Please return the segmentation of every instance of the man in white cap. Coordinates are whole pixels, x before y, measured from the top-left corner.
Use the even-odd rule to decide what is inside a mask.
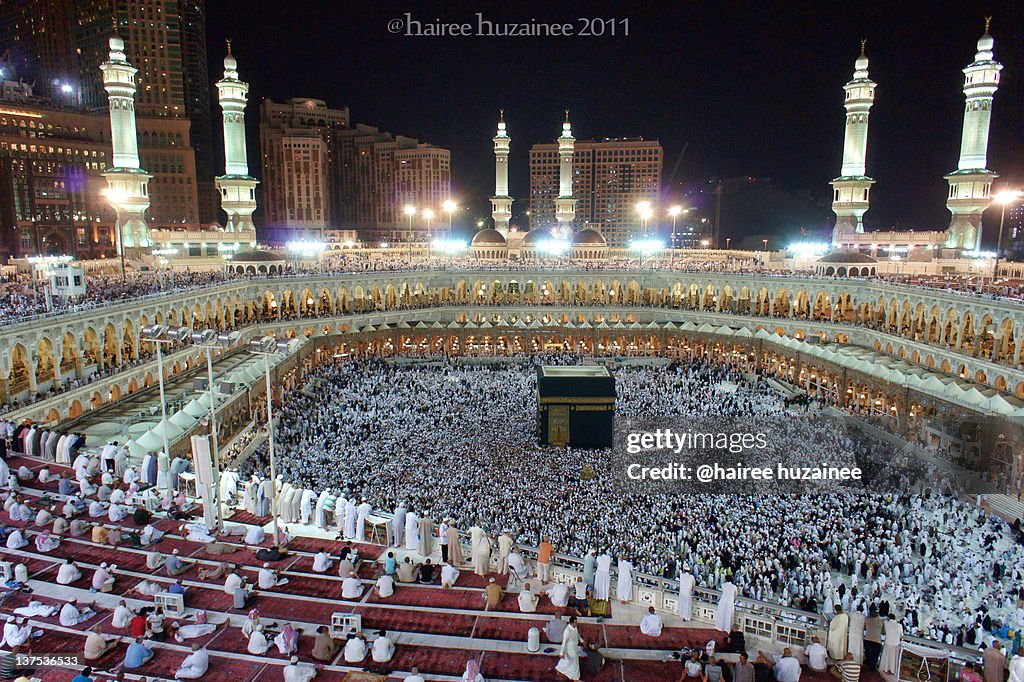
[[[248,653],[255,655],[263,655],[268,651],[271,645],[264,633],[264,625],[257,625],[249,637],[247,648]]]
[[[67,627],[74,627],[96,615],[95,611],[88,607],[92,604],[84,605],[84,608],[79,609],[76,598],[72,598],[69,602],[65,603],[60,612],[59,621],[62,626]]]
[[[298,656],[291,656],[289,664],[283,669],[283,676],[284,682],[308,682],[317,676],[317,669],[313,665],[300,663]]]
[[[183,562],[180,558],[180,551],[176,547],[167,558],[165,564],[165,569],[168,576],[172,577],[176,577],[188,571],[192,566],[192,562]]]
[[[117,567],[108,568],[108,564],[104,562],[97,568],[92,577],[91,592],[108,592],[112,591],[115,579],[111,572]]]
[[[269,589],[289,583],[287,578],[279,578],[276,572],[271,569],[269,563],[264,562],[258,573],[258,585],[260,589]]]
[[[362,594],[362,583],[355,572],[351,572],[342,582],[342,598],[351,600],[360,598]]]
[[[363,497],[361,502],[357,508],[357,515],[355,533],[355,540],[361,542],[365,542],[365,532],[367,519],[372,511],[372,505],[370,505],[366,497]]]
[[[30,626],[25,625],[25,618],[15,618],[15,616],[8,616],[3,629],[3,638],[0,642],[0,646],[4,646],[11,648],[25,644],[33,634]]]
[[[679,577],[679,597],[677,607],[677,612],[680,618],[686,621],[692,620],[692,614],[693,600],[692,596],[695,579],[690,570],[689,566],[684,566]]]

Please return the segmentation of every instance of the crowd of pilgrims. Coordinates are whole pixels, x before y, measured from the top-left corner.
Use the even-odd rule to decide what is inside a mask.
[[[362,272],[433,271],[476,269],[504,271],[551,270],[671,270],[681,272],[721,272],[818,278],[811,270],[770,270],[762,266],[759,259],[742,252],[722,258],[694,257],[631,259],[578,260],[569,258],[547,258],[542,261],[513,261],[481,259],[468,256],[451,256],[442,258],[370,257],[349,252],[342,256],[328,255],[311,273],[320,275],[345,274]],[[86,273],[86,293],[82,296],[65,299],[47,296],[48,282],[31,278],[23,273],[0,276],[0,324],[13,323],[28,316],[58,312],[71,312],[88,309],[98,305],[136,299],[141,296],[186,290],[236,279],[267,278],[265,274],[254,275],[222,271],[162,270],[154,273],[129,270],[123,277],[120,272]],[[940,289],[949,293],[1017,301],[1024,295],[1024,283],[1018,280],[1007,280],[980,288],[975,277],[945,274],[941,276],[879,275],[876,281]],[[300,273],[289,263],[282,268],[284,277]]]
[[[951,482],[934,469],[914,472],[911,465],[895,469],[890,479],[821,494],[677,494],[625,492],[611,469],[609,451],[545,447],[535,442],[536,371],[529,363],[469,367],[396,365],[375,359],[316,367],[307,376],[314,381],[286,396],[275,433],[278,472],[294,486],[357,501],[364,498],[381,511],[401,508],[463,530],[479,524],[493,537],[505,532],[522,546],[537,546],[546,535],[561,554],[578,557],[604,553],[630,562],[639,573],[670,578],[689,568],[699,586],[716,588],[731,579],[742,596],[830,615],[840,603],[846,612],[898,613],[907,634],[958,644],[981,642],[981,632],[1024,631],[1024,548],[1004,521],[954,495]],[[616,370],[617,419],[706,415],[767,421],[771,458],[791,451],[817,462],[839,452],[855,455],[861,465],[880,471],[900,457],[886,444],[836,428],[835,422],[823,419],[815,402],[795,407],[765,385],[726,367],[695,361],[658,367],[623,367]],[[246,463],[241,476],[266,472],[266,443]],[[543,357],[544,364],[579,362],[575,356]],[[580,476],[585,467],[597,475]]]

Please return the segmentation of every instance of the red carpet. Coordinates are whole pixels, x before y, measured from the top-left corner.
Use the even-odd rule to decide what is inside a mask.
[[[440,614],[402,609],[386,609],[361,606],[354,610],[361,615],[364,629],[382,629],[404,632],[413,632],[468,637],[472,631],[475,616],[452,614]]]
[[[239,510],[225,520],[237,523],[263,526],[271,522],[271,516],[259,517],[245,510]]]
[[[622,679],[631,682],[666,682],[678,679],[683,670],[681,663],[676,661],[645,661],[627,660],[622,662]]]
[[[422,674],[461,676],[466,667],[466,663],[471,657],[480,658],[481,653],[464,649],[442,649],[407,645],[398,647],[395,656],[389,664],[391,669],[407,671],[416,665]]]
[[[725,641],[726,635],[710,628],[665,628],[660,637],[650,637],[641,633],[638,626],[614,625],[606,625],[604,629],[608,647],[616,648],[654,649],[663,650],[676,650],[686,647],[698,647],[702,648],[711,640],[715,640],[719,646]]]
[[[524,654],[500,652],[487,652],[483,659],[481,672],[485,678],[496,678],[513,680],[550,681],[567,679],[554,671],[558,661],[557,656],[540,654]]]
[[[412,606],[427,606],[439,608],[482,610],[483,606],[482,592],[456,589],[446,590],[436,587],[425,587],[402,584],[398,584],[393,595],[385,599],[379,599],[375,594],[369,599],[369,603],[377,603],[398,604]]]

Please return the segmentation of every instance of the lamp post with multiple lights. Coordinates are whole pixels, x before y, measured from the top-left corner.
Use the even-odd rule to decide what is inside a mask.
[[[1017,190],[1005,190],[996,194],[994,198],[1001,206],[1000,220],[993,266],[992,279],[994,286],[998,273],[998,268],[1002,247],[1005,216],[1007,206],[1015,203],[1024,197],[1024,192]]]
[[[409,243],[408,252],[409,261],[411,262],[412,258],[412,248],[413,230],[412,221],[417,212],[417,208],[410,204],[406,204],[403,209],[403,213],[407,216],[408,222],[408,233],[407,238]]]
[[[270,367],[270,356],[289,355],[296,349],[297,340],[279,340],[269,335],[249,342],[250,353],[263,357],[264,361],[267,401],[268,454],[270,469],[273,546],[279,548],[276,462],[274,444],[274,427],[272,409],[272,389]]]
[[[186,327],[177,327],[169,330],[163,325],[157,324],[141,328],[141,338],[155,345],[157,358],[161,414],[160,429],[163,441],[163,453],[158,458],[158,469],[157,484],[158,488],[165,489],[169,486],[168,476],[170,452],[167,434],[167,426],[166,401],[162,355],[162,345],[179,343],[189,337],[192,331]]]
[[[210,429],[213,465],[213,478],[212,495],[214,502],[215,513],[210,524],[211,519],[207,517],[207,523],[210,527],[219,529],[222,524],[220,500],[220,466],[215,397],[213,388],[214,380],[212,357],[213,350],[224,350],[234,345],[242,334],[236,331],[225,334],[220,334],[215,330],[207,329],[200,331],[196,331],[191,334],[191,338],[195,345],[204,349],[206,353],[207,361],[208,398],[210,405]]]
[[[450,199],[443,202],[442,209],[448,216],[448,230],[446,238],[451,240],[453,224],[452,226],[453,214],[458,208],[457,204],[452,200]]]

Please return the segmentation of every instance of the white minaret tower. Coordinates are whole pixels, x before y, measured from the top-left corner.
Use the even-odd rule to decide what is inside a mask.
[[[949,183],[947,207],[952,214],[946,247],[970,250],[980,248],[982,214],[991,202],[990,192],[992,181],[998,176],[986,168],[988,139],[993,98],[998,86],[1002,65],[993,59],[994,40],[988,33],[990,17],[986,21],[985,34],[978,40],[975,61],[963,70],[965,81],[963,89],[966,100],[960,157],[957,170],[944,177]]]
[[[861,54],[856,61],[853,79],[844,86],[846,117],[843,162],[840,176],[831,181],[834,190],[832,208],[837,217],[833,233],[833,245],[842,246],[844,236],[863,232],[863,216],[869,208],[870,189],[875,180],[865,175],[869,112],[874,100],[876,84],[868,78],[868,60],[864,52],[866,41],[861,40]]]
[[[508,163],[510,143],[510,138],[507,134],[502,108],[495,138],[493,138],[495,158],[495,195],[491,198],[492,208],[492,217],[496,230],[507,238],[513,200],[509,195],[508,182]]]
[[[568,109],[566,109],[566,117],[562,127],[562,135],[558,139],[560,171],[559,194],[555,201],[555,215],[560,233],[564,238],[572,234],[572,223],[575,217],[576,200],[573,195],[573,157],[575,140],[572,135]]]
[[[227,54],[224,60],[224,77],[216,83],[223,115],[225,173],[215,179],[220,195],[222,208],[227,215],[226,231],[247,232],[251,243],[255,243],[255,229],[251,217],[256,208],[255,187],[259,182],[248,174],[244,112],[247,101],[248,84],[239,80],[236,61],[231,52],[231,41],[227,40]]]
[[[103,173],[108,182],[107,198],[115,209],[117,222],[116,231],[122,249],[147,247],[152,245],[144,213],[149,208],[148,181],[152,176],[140,168],[138,149],[134,103],[136,90],[135,75],[138,70],[130,65],[124,53],[124,41],[116,35],[110,38],[108,60],[100,65],[109,103],[113,165]]]

